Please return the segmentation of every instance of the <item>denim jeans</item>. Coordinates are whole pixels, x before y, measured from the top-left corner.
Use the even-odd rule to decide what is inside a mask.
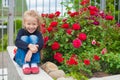
[[[18,48],[15,56],[14,59],[17,64],[22,67],[24,63],[25,65],[26,61],[25,63],[25,57],[28,50],[23,50],[25,49]],[[31,36],[22,36],[21,39],[22,40],[26,42],[27,43],[36,44],[38,41],[38,37],[34,35],[29,35]],[[30,62],[26,62],[30,64],[33,63],[40,63],[40,52],[39,52],[32,54],[32,57]]]

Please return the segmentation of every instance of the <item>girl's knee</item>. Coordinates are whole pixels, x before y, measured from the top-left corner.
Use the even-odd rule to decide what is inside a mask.
[[[21,39],[22,41],[27,42],[28,42],[29,39],[28,38],[30,37],[26,36],[22,36]]]
[[[33,39],[37,39],[37,36],[35,35],[30,35],[30,38]]]
[[[30,42],[34,44],[38,42],[38,37],[36,35],[32,35],[28,38],[30,38]]]

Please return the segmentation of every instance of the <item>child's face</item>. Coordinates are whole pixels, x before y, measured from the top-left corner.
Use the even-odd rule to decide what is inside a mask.
[[[26,30],[30,33],[34,33],[38,27],[38,20],[36,18],[32,17],[28,16],[30,17],[25,18],[24,21],[24,26]]]

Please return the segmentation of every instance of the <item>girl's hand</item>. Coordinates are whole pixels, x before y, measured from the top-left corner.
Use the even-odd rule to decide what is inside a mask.
[[[38,50],[38,45],[30,44],[29,43],[28,48],[33,52],[31,53],[36,53]]]
[[[25,62],[30,62],[31,60],[32,55],[32,51],[31,50],[27,50],[29,51],[27,52],[25,58]]]

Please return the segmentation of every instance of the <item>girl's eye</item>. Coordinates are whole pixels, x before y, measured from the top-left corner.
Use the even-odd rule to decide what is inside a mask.
[[[26,24],[29,25],[30,25],[30,23]]]
[[[34,22],[33,25],[36,25]]]

